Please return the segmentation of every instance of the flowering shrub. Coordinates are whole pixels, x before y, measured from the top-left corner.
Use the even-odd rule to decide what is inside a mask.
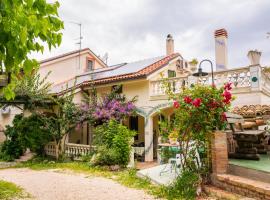
[[[191,88],[184,89],[182,93],[178,96],[172,95],[171,96],[174,100],[173,106],[174,106],[176,114],[176,119],[181,123],[175,123],[180,132],[193,132],[197,135],[204,131],[204,133],[211,132],[215,129],[223,130],[226,125],[226,118],[225,113],[229,108],[232,100],[231,87],[231,83],[226,83],[223,88],[219,88],[208,86],[197,85]]]
[[[211,133],[215,130],[223,130],[227,126],[225,113],[229,108],[233,99],[231,92],[231,83],[226,83],[222,88],[217,88],[214,86],[196,85],[190,88],[183,88],[183,90],[178,96],[171,91],[169,83],[168,84],[165,79],[164,86],[169,97],[173,102],[175,117],[174,121],[168,127],[168,128],[178,132],[178,140],[183,156],[182,165],[186,171],[186,169],[199,173],[202,177],[206,177],[211,166],[210,159],[210,151]],[[194,160],[198,151],[200,154],[202,165],[195,164]],[[164,135],[167,135],[166,131]]]
[[[93,113],[93,118],[98,122],[106,122],[110,120],[111,119],[115,119],[113,120],[119,121],[123,119],[128,116],[132,115],[133,114],[135,110],[135,106],[133,102],[134,101],[126,101],[122,96],[116,97],[118,98],[111,99],[107,96],[103,98],[102,99],[99,103],[98,103],[95,105],[95,109]]]

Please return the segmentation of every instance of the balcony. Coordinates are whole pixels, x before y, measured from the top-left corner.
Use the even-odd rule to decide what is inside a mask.
[[[233,93],[249,92],[254,91],[263,91],[269,93],[270,97],[270,79],[268,73],[266,73],[262,67],[258,66],[250,66],[242,68],[232,69],[224,71],[214,72],[214,81],[216,86],[219,87],[223,86],[224,84],[228,82],[232,83]],[[192,84],[200,83],[205,85],[206,84],[211,85],[211,74],[207,75],[209,76],[202,77],[198,79],[192,76],[184,77],[177,77],[168,79],[174,93],[179,93],[182,86],[188,87]],[[160,80],[150,81],[150,96],[152,97],[165,96],[165,88],[164,90],[162,79],[158,79]]]

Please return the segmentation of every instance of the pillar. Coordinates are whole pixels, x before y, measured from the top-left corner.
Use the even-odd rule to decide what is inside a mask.
[[[153,161],[153,117],[149,116],[148,118],[145,118],[145,161]]]
[[[214,174],[223,174],[227,173],[228,165],[228,158],[227,141],[227,137],[225,132],[220,131],[216,131],[213,133],[211,145],[212,155],[212,169]]]

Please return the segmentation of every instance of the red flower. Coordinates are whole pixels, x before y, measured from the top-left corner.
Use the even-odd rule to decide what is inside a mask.
[[[193,101],[192,100],[189,96],[185,96],[187,97],[184,97],[184,102],[188,104],[189,104]]]
[[[223,112],[221,115],[221,119],[222,121],[226,121],[227,119],[226,114]]]
[[[226,89],[223,93],[224,100],[223,101],[224,103],[229,104],[231,99],[232,99],[232,94],[227,90]]]
[[[176,109],[180,107],[180,105],[178,101],[174,101],[173,104],[174,108],[176,108]]]
[[[212,109],[219,107],[219,105],[216,101],[212,101],[211,104],[210,102],[208,106]]]
[[[232,88],[231,84],[232,86],[232,83],[227,83],[224,85],[224,89],[227,90],[231,90]]]
[[[197,99],[193,100],[192,104],[196,107],[199,107],[201,104],[202,100],[199,98],[195,98]]]

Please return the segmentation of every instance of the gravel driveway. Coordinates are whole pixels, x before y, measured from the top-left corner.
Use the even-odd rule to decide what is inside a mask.
[[[44,171],[36,171],[29,169],[8,169],[4,170],[0,170],[0,179],[15,183],[23,188],[32,195],[34,199],[43,200],[140,200],[145,199],[150,200],[155,198],[141,190],[131,189],[121,185],[109,179],[98,177],[92,177],[88,178],[82,174],[73,174],[61,173],[50,170]]]

